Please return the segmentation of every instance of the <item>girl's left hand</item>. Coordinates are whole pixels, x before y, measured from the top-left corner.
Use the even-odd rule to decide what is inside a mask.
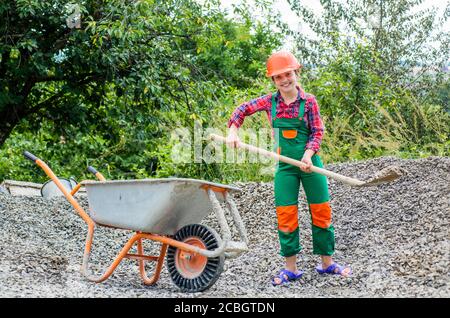
[[[304,167],[299,168],[304,172],[310,173],[312,172],[311,169],[312,164],[313,166],[311,159],[312,158],[308,156],[304,156],[301,161],[302,162],[306,164],[307,166],[303,168]]]

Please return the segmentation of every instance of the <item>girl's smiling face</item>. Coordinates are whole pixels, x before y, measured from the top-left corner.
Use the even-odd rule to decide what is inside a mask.
[[[287,93],[291,93],[295,91],[296,92],[297,81],[297,77],[296,72],[292,70],[293,71],[289,71],[279,74],[275,75],[272,77],[275,85],[280,92]]]

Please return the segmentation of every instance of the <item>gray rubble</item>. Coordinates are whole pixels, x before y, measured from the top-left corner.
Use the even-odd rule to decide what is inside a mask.
[[[224,271],[216,283],[206,292],[191,294],[181,293],[171,280],[165,266],[156,286],[145,286],[140,279],[136,260],[124,260],[109,280],[99,284],[88,282],[80,273],[87,226],[64,198],[45,199],[40,197],[13,196],[0,191],[0,296],[5,297],[260,297],[450,297],[449,245],[450,185],[450,157],[432,157],[416,160],[383,157],[366,161],[329,165],[325,167],[338,173],[364,180],[370,175],[389,165],[396,165],[408,171],[407,175],[392,183],[366,188],[353,188],[329,179],[336,239],[336,261],[351,265],[354,275],[350,278],[335,276],[320,276],[314,270],[320,259],[312,253],[310,218],[302,191],[299,206],[299,219],[302,250],[297,265],[306,272],[302,279],[284,286],[272,287],[269,279],[283,267],[282,259],[278,254],[278,245],[272,183],[237,183],[244,190],[234,197],[248,232],[250,243],[248,252],[234,259],[226,259]],[[99,227],[96,231],[92,256],[92,268],[100,271],[106,268],[132,233],[127,231]],[[203,221],[219,230],[213,213]],[[156,252],[160,245],[149,242],[144,245],[147,250]],[[78,198],[87,209],[87,198]],[[154,265],[147,265],[149,274]]]

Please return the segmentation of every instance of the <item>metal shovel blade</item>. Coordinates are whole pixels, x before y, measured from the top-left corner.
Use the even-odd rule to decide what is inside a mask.
[[[397,166],[389,166],[385,168],[384,168],[378,172],[373,176],[358,186],[364,187],[362,186],[375,186],[383,183],[390,182],[406,174],[407,172],[406,170],[401,168]]]

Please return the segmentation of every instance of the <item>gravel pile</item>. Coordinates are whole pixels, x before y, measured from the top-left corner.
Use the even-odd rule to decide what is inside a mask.
[[[223,274],[210,289],[202,293],[184,294],[173,284],[165,267],[156,286],[146,286],[141,282],[136,261],[124,260],[109,280],[98,285],[84,279],[79,270],[81,264],[87,226],[64,198],[45,199],[38,197],[14,197],[0,191],[0,296],[5,297],[349,297],[450,297],[450,291],[450,245],[449,225],[450,203],[450,157],[433,157],[417,160],[406,160],[390,157],[384,157],[362,162],[327,165],[330,170],[363,180],[389,165],[397,165],[409,173],[397,181],[375,187],[353,188],[329,179],[336,239],[336,261],[351,265],[354,275],[350,278],[334,276],[319,276],[314,270],[320,259],[312,254],[310,218],[302,191],[299,206],[299,219],[302,250],[297,265],[306,272],[300,281],[283,286],[272,287],[269,279],[283,267],[283,260],[278,254],[278,245],[272,183],[238,183],[243,191],[234,197],[249,234],[250,243],[248,252],[234,259],[226,259]],[[130,235],[130,231],[115,230],[99,227],[96,231],[92,256],[93,269],[102,270],[106,268]],[[203,222],[219,229],[211,214]],[[158,245],[146,242],[145,249],[156,252]],[[87,208],[87,198],[79,197],[83,206]],[[152,265],[148,265],[148,273],[152,271]]]

